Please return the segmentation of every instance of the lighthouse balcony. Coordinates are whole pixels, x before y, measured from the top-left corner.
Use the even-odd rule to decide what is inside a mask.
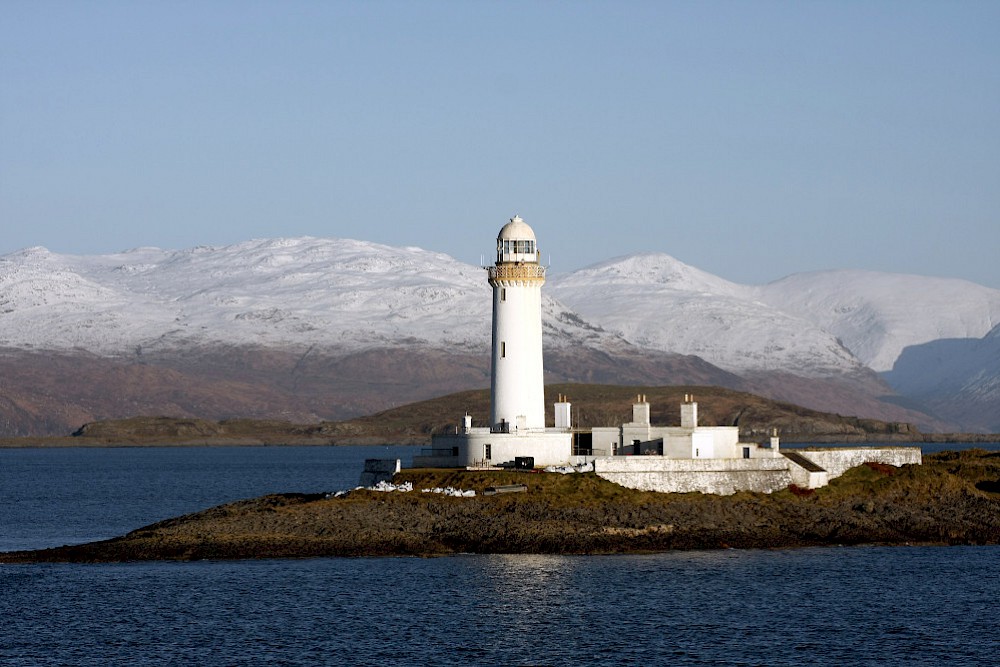
[[[496,265],[488,267],[489,279],[490,283],[512,282],[510,283],[523,282],[533,282],[544,281],[545,275],[545,267],[533,262],[531,263],[499,263]]]

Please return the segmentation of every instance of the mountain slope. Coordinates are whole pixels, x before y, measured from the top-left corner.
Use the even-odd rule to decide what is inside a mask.
[[[944,339],[907,347],[896,361],[893,370],[884,374],[888,382],[900,392],[923,402],[943,417],[989,432],[1000,432],[1000,325],[996,325],[985,337],[978,339]]]
[[[713,364],[735,373],[751,371],[780,371],[808,377],[836,376],[862,372],[865,366],[839,343],[834,336],[805,320],[753,299],[751,288],[731,283],[688,266],[668,255],[651,253],[614,259],[551,280],[550,293],[589,320],[641,347],[699,356]]]
[[[340,239],[299,238],[251,241],[227,247],[167,251],[145,248],[104,256],[57,255],[42,248],[32,248],[0,258],[0,346],[27,349],[82,349],[108,357],[217,344],[305,349],[315,346],[354,351],[387,345],[427,345],[465,351],[489,348],[490,290],[482,270],[439,253]],[[616,344],[616,339],[547,298],[544,316],[549,345]]]
[[[143,248],[101,256],[60,255],[34,247],[0,258],[0,429],[18,433],[76,428],[76,419],[90,420],[153,412],[218,419],[230,417],[341,418],[488,383],[491,309],[490,289],[482,269],[438,253],[343,239],[298,238],[258,240],[217,248],[200,247],[177,251]],[[951,430],[960,428],[882,398],[892,391],[850,351],[888,350],[885,341],[911,340],[897,332],[975,331],[996,318],[999,291],[975,286],[964,301],[953,294],[955,281],[878,274],[858,281],[861,305],[849,311],[850,295],[839,272],[786,279],[762,288],[734,284],[659,253],[616,259],[563,276],[550,276],[542,295],[546,382],[564,381],[627,384],[697,383],[749,390],[809,407]],[[893,283],[903,295],[922,293],[925,298],[910,314],[891,299]],[[954,311],[943,307],[948,298],[959,303]],[[884,285],[875,299],[870,285]]]
[[[876,371],[889,371],[905,347],[940,339],[959,338],[980,338],[1000,322],[1000,291],[962,280],[875,272],[843,270],[796,274],[753,290],[754,295],[762,301],[785,312],[797,315],[839,338],[861,361]]]
[[[184,251],[141,249],[105,256],[60,256],[35,248],[0,259],[1,346],[52,349],[80,347],[99,354],[118,355],[137,348],[150,349],[209,344],[303,346],[318,345],[360,349],[384,342],[420,341],[474,348],[488,342],[488,334],[464,324],[456,314],[488,310],[487,288],[479,270],[439,254],[354,241],[303,238],[253,241],[224,248],[196,248]]]

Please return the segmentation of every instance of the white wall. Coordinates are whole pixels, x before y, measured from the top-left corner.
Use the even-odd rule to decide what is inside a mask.
[[[541,281],[527,282],[502,281],[493,286],[493,334],[491,389],[491,423],[495,426],[504,421],[514,426],[520,416],[524,416],[527,428],[545,428],[545,418],[541,309]]]
[[[899,466],[910,464],[922,464],[922,457],[920,447],[877,447],[843,448],[827,448],[798,449],[790,450],[798,453],[828,472],[829,479],[833,479],[841,475],[849,469],[868,462]]]
[[[595,452],[601,450],[608,452],[609,455],[617,451],[620,443],[621,435],[621,431],[620,427],[595,427],[591,429],[592,437],[592,447]]]
[[[561,401],[554,404],[554,422],[555,428],[563,428],[568,429],[572,427],[571,416],[571,404],[568,402]]]
[[[770,492],[787,487],[792,482],[786,460],[772,459],[671,459],[662,457],[634,456],[630,457],[607,457],[595,459],[595,471],[599,476],[628,488],[651,491],[680,493],[697,492],[727,495],[743,490]]]
[[[572,456],[572,434],[567,432],[539,431],[522,434],[493,433],[478,431],[473,433],[436,436],[432,437],[432,450],[449,450],[458,447],[458,456],[416,456],[413,463],[414,467],[463,467],[487,464],[496,465],[513,463],[516,457],[529,456],[535,458],[535,466],[566,465]],[[486,445],[490,445],[490,460],[485,459]]]
[[[681,459],[651,456],[603,457],[595,459],[595,472],[600,476],[628,488],[664,492],[700,492],[726,495],[743,490],[769,493],[784,488],[793,483],[806,488],[819,488],[850,468],[869,462],[875,462],[898,466],[921,463],[920,449],[916,447],[890,447],[886,448],[833,448],[802,450],[794,450],[824,470],[810,472],[783,456],[749,458],[713,458]]]

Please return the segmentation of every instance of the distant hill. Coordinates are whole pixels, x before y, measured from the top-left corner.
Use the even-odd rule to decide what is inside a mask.
[[[455,429],[467,412],[476,426],[486,425],[489,411],[488,390],[472,390],[421,401],[366,416],[342,421],[298,424],[289,421],[237,419],[218,422],[196,419],[145,417],[87,423],[72,436],[32,442],[51,445],[164,444],[427,444],[434,433],[446,433]],[[605,385],[559,384],[546,386],[546,401],[551,403],[560,395],[568,396],[573,405],[574,425],[578,427],[617,425],[631,419],[631,405],[640,393],[651,403],[651,421],[664,425],[679,425],[679,406],[685,394],[691,394],[699,403],[700,424],[737,426],[744,441],[766,442],[775,427],[785,442],[910,442],[956,438],[923,434],[911,425],[824,413],[738,391],[709,386],[631,387]],[[999,436],[958,436],[958,440],[994,442]],[[0,444],[25,444],[7,439]]]
[[[663,425],[680,425],[680,405],[685,395],[690,393],[699,404],[699,424],[737,426],[743,439],[765,442],[775,427],[784,438],[816,442],[826,439],[844,441],[909,440],[917,435],[917,430],[910,424],[857,418],[825,413],[739,391],[709,386],[633,386],[556,384],[546,386],[546,401],[550,406],[559,394],[566,396],[572,405],[574,427],[616,426],[632,419],[632,403],[642,394],[650,404],[651,422]],[[454,394],[393,409],[346,422],[352,428],[425,436],[448,431],[459,423],[463,414],[471,414],[474,425],[488,425],[489,391],[481,390]]]
[[[1000,432],[1000,365],[1000,325],[996,325],[992,331],[982,338],[943,339],[905,348],[891,371],[885,374],[887,381],[900,392],[921,401],[931,410],[947,419],[989,432]]]
[[[62,255],[34,247],[0,257],[0,435],[57,434],[85,421],[153,414],[212,419],[255,418],[301,421],[338,420],[459,390],[487,386],[489,373],[490,297],[483,270],[439,253],[344,239],[258,239],[226,247],[200,247],[177,251],[143,248],[101,256]],[[951,409],[953,364],[947,359],[926,372],[919,393],[887,373],[904,350],[942,339],[982,339],[1000,320],[1000,292],[964,281],[868,272],[835,271],[792,276],[765,286],[738,285],[691,267],[669,256],[655,253],[619,258],[564,275],[550,275],[542,294],[546,381],[627,384],[713,384],[756,393],[818,409],[890,421],[911,422],[929,431],[990,429],[982,414],[1000,414],[1000,400],[990,390],[967,393],[961,410]],[[989,365],[976,386],[1000,382]]]

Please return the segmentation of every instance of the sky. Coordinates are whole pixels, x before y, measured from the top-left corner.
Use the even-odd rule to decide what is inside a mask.
[[[559,274],[630,253],[659,252],[738,283],[761,284],[801,271],[850,268],[955,277],[1000,289],[1000,2],[847,1],[837,2],[513,2],[99,1],[4,0],[0,25],[0,255],[39,244],[59,253],[102,254],[146,245],[172,249],[226,245],[256,238],[311,236],[356,239],[443,252],[474,265],[494,252],[495,233],[515,213],[534,227],[545,261]]]

